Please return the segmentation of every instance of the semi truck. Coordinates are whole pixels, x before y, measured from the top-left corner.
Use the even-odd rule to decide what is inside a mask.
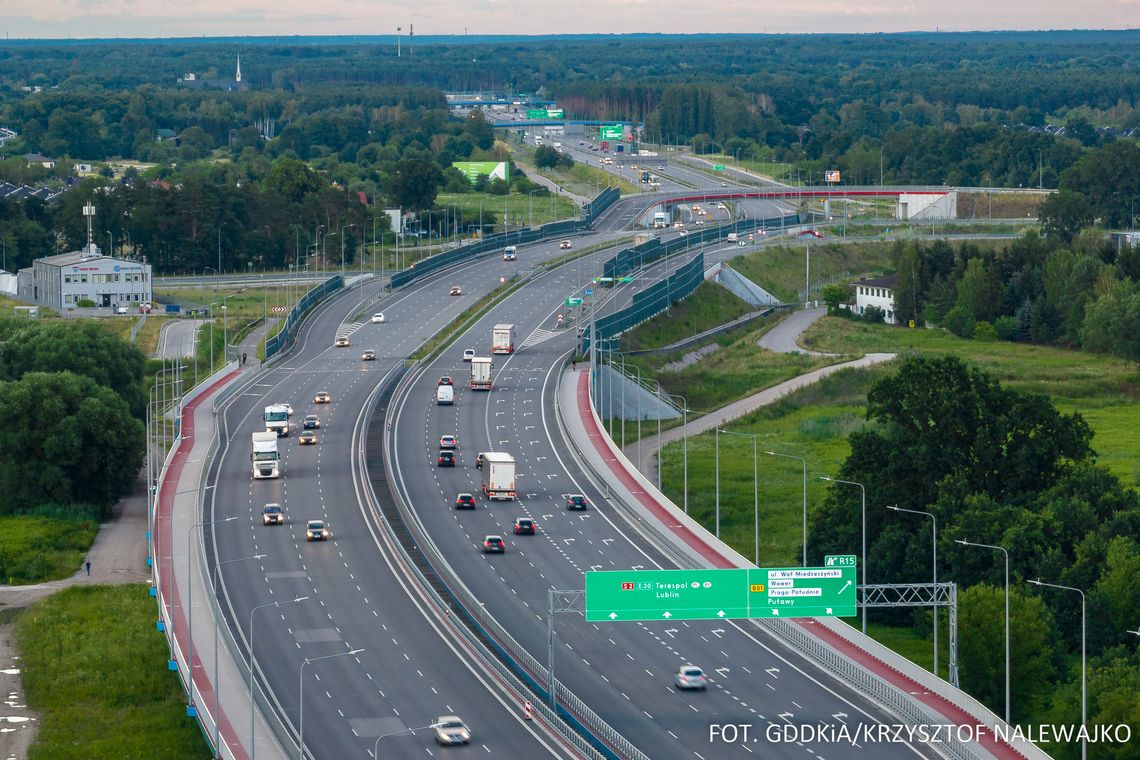
[[[264,412],[264,419],[266,432],[273,432],[278,437],[287,437],[289,434],[289,404],[274,404],[265,407]]]
[[[279,454],[277,444],[277,434],[273,432],[253,432],[252,437],[253,450],[251,454],[251,459],[253,466],[253,479],[279,478]]]
[[[491,371],[492,367],[492,359],[489,357],[473,357],[471,361],[469,387],[473,390],[492,390],[492,385]]]
[[[513,324],[498,324],[493,327],[492,336],[492,354],[509,354],[513,353],[514,347],[514,328]]]
[[[513,456],[507,453],[499,452],[487,452],[483,454],[482,477],[482,489],[484,497],[490,500],[512,500],[516,499],[515,474],[515,460]]]
[[[668,228],[671,222],[671,214],[667,211],[659,211],[654,213],[653,220],[653,228]]]

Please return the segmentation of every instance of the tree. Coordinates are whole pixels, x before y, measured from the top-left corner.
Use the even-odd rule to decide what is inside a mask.
[[[823,287],[820,292],[820,298],[827,306],[827,311],[828,315],[835,316],[840,314],[840,304],[847,303],[850,297],[850,292],[845,286],[838,284],[830,284]]]
[[[399,207],[416,211],[422,211],[432,208],[440,186],[443,182],[443,172],[436,163],[420,158],[405,158],[397,163],[395,169],[385,185],[385,192]]]
[[[22,512],[46,504],[91,504],[105,515],[115,501],[130,489],[143,462],[145,437],[142,423],[132,417],[126,403],[114,391],[96,384],[92,379],[67,372],[48,373],[32,372],[13,382],[0,382],[0,417],[6,421],[0,432],[0,450],[21,454],[0,458],[0,510],[7,513]]]
[[[998,315],[997,311],[1001,303],[1003,287],[993,268],[980,258],[973,258],[967,264],[966,269],[957,285],[958,296],[957,305],[965,310],[973,320],[982,320],[991,322]]]
[[[323,179],[304,162],[294,158],[280,158],[274,161],[264,184],[266,190],[296,203],[301,202],[308,194],[319,192],[329,184]]]
[[[1000,715],[1004,706],[1005,664],[1004,660],[1005,616],[1005,589],[979,583],[959,592],[959,650],[961,687]],[[1024,721],[1040,709],[1049,695],[1056,674],[1053,664],[1055,649],[1052,614],[1039,597],[1025,594],[1011,584],[1009,598],[1011,654],[1011,721]]]
[[[535,149],[535,163],[538,168],[553,168],[559,165],[560,154],[556,149],[548,145],[541,145]]]
[[[1084,195],[1070,190],[1063,189],[1041,201],[1038,210],[1038,215],[1042,225],[1042,231],[1046,238],[1055,239],[1067,245],[1083,228],[1092,224],[1094,216],[1093,208]]]

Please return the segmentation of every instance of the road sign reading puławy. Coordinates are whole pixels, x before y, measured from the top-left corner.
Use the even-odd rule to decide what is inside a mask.
[[[700,620],[795,617],[851,616],[856,614],[856,566],[838,565],[832,567],[812,568],[772,568],[705,570],[592,571],[586,573],[586,621]]]
[[[604,140],[618,140],[622,139],[623,133],[623,126],[620,124],[610,126],[606,125],[600,128],[600,138]]]

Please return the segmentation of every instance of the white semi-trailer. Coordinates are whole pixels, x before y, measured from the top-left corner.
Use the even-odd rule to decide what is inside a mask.
[[[515,477],[515,460],[513,456],[507,453],[499,452],[486,452],[483,456],[482,474],[483,478],[482,489],[484,496],[491,500],[514,500],[516,496]]]
[[[253,432],[252,437],[253,450],[251,456],[254,479],[273,478],[279,477],[279,454],[277,444],[277,434],[273,432]]]
[[[492,354],[509,354],[513,353],[514,347],[514,328],[513,324],[498,324],[493,327],[492,334]]]
[[[492,385],[491,371],[492,367],[492,359],[489,357],[473,357],[471,360],[469,387],[473,390],[492,390]]]

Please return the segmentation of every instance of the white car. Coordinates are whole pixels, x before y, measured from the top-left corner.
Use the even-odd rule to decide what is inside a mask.
[[[470,730],[458,716],[447,715],[438,717],[433,725],[436,741],[441,745],[467,744],[470,740],[471,734]]]
[[[475,349],[466,349],[463,351],[462,360],[464,362],[471,362],[475,355]]]
[[[370,322],[374,324],[384,323],[385,319],[383,313],[374,313],[370,319]]]
[[[702,670],[698,667],[690,664],[680,666],[674,676],[675,684],[678,689],[685,690],[705,690],[707,687],[707,680]]]

